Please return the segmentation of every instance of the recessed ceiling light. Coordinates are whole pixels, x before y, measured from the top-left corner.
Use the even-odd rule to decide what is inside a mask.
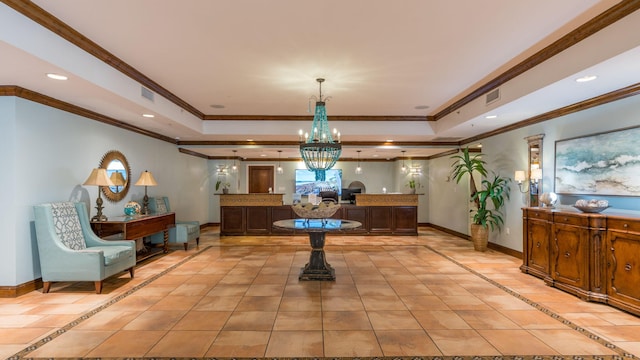
[[[68,77],[63,75],[52,73],[47,73],[46,76],[51,79],[58,80],[67,80],[68,78]]]
[[[497,115],[488,115],[484,117],[487,119],[493,119],[497,118]]]
[[[213,108],[217,109],[221,109],[225,108],[225,106],[221,104],[211,104],[210,107]]]
[[[153,118],[156,117],[152,114],[148,114],[144,113],[146,114],[142,114],[143,117],[149,118]]]
[[[386,142],[392,142],[395,140],[391,139],[387,139]]]
[[[588,75],[576,79],[575,81],[580,83],[587,82],[594,80],[598,77],[594,75]]]
[[[420,105],[413,107],[418,110],[428,109],[430,107],[427,105]]]
[[[254,139],[246,139],[246,141],[250,142],[254,141]]]
[[[261,157],[266,157],[267,155],[263,153],[264,154],[260,154]]]

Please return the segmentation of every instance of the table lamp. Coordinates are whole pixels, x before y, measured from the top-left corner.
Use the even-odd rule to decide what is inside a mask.
[[[116,192],[120,192],[120,187],[123,187],[126,183],[126,182],[122,173],[118,171],[116,171],[111,174],[110,179],[112,182],[116,187]]]
[[[98,168],[94,168],[91,173],[83,185],[87,185],[98,186],[98,197],[96,203],[97,214],[91,218],[91,221],[106,221],[108,220],[106,216],[102,214],[103,205],[103,201],[101,197],[101,186],[114,186],[114,184],[107,175],[106,169]]]
[[[143,200],[143,207],[142,214],[148,214],[148,203],[147,186],[157,186],[157,183],[152,174],[146,170],[141,173],[140,177],[135,184],[137,186],[145,186],[145,194]]]

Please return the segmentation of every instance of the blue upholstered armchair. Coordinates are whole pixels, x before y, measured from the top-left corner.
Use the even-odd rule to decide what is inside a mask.
[[[195,239],[197,245],[199,245],[200,229],[200,225],[198,221],[182,221],[176,220],[175,227],[169,229],[169,244],[183,244],[185,252],[188,248],[188,242]],[[155,213],[172,212],[168,197],[155,197],[153,198],[149,198],[149,209],[151,213]],[[149,237],[150,241],[156,244],[163,243],[164,238],[162,232],[153,235]]]
[[[52,281],[94,281],[96,293],[101,293],[103,280],[111,276],[127,270],[133,279],[136,260],[135,241],[105,241],[96,236],[91,229],[85,203],[59,202],[38,205],[34,206],[36,235],[41,269],[42,278],[44,285],[43,292],[48,294]]]

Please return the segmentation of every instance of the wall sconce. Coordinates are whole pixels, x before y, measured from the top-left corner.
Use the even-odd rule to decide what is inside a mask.
[[[518,184],[520,193],[526,193],[529,191],[528,187],[528,183],[524,189],[522,186],[526,178],[526,176],[525,171],[520,170],[516,170],[515,172],[514,179]]]

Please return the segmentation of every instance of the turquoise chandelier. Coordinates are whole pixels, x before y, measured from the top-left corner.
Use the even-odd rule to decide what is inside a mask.
[[[335,129],[331,132],[329,128],[325,105],[325,100],[322,96],[322,87],[323,78],[319,78],[315,80],[319,83],[319,97],[316,102],[315,112],[311,130],[311,136],[308,132],[304,134],[304,141],[302,135],[302,129],[299,133],[300,147],[300,152],[303,160],[308,170],[315,172],[315,177],[317,181],[325,181],[325,171],[332,168],[339,158],[341,154],[340,133]],[[333,135],[337,138],[335,141]]]

